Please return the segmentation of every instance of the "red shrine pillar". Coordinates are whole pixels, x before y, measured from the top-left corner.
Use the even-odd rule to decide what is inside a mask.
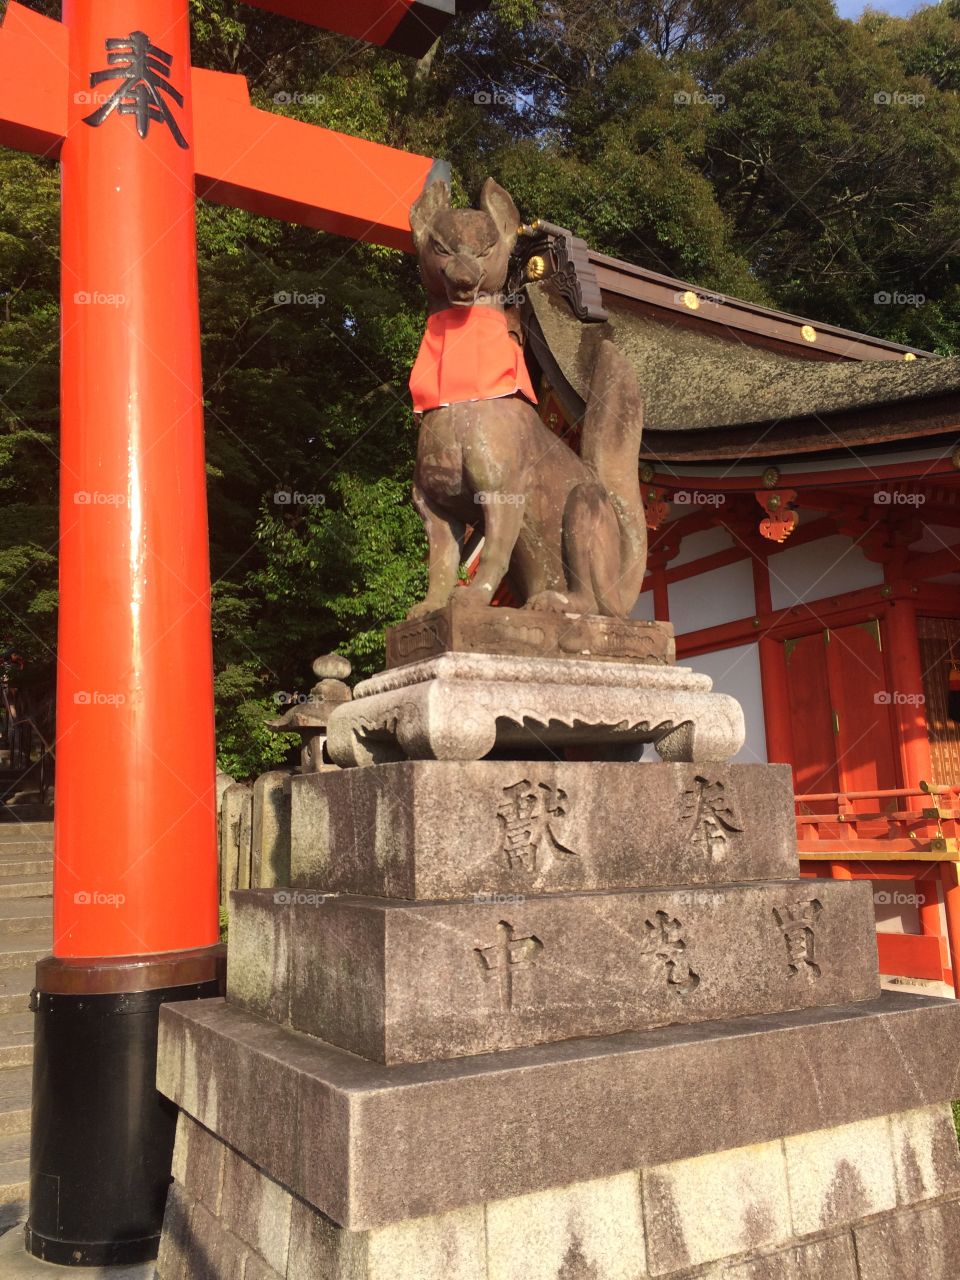
[[[59,634],[53,956],[38,965],[34,1006],[37,1013],[28,1249],[41,1258],[74,1265],[133,1262],[156,1254],[169,1170],[174,1121],[154,1088],[158,1006],[163,1001],[216,993],[220,966],[214,777],[215,767],[207,534],[195,234],[188,0],[64,0],[64,20],[69,30],[68,132],[62,149],[62,385]]]

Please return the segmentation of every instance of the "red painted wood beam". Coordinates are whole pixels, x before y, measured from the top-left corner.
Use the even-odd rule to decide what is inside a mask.
[[[68,85],[68,33],[66,27],[58,21],[45,17],[11,0],[0,28],[0,145],[43,155],[57,155],[67,129]]]
[[[424,55],[454,17],[463,12],[487,7],[487,0],[391,0],[353,0],[349,5],[340,0],[245,0],[252,6],[364,41],[417,57]]]
[[[197,195],[258,214],[404,250],[412,250],[407,211],[422,189],[433,160],[252,107],[245,77],[193,68],[194,160]],[[47,155],[58,155],[66,129],[68,100],[66,27],[11,0],[0,33],[0,145]]]
[[[408,251],[412,250],[408,210],[422,189],[434,161],[430,159],[251,107],[245,78],[193,68],[196,185],[198,195],[218,203],[234,206],[254,213]]]
[[[960,572],[960,543],[956,548],[952,547],[935,552],[915,556],[905,562],[903,569],[903,575],[914,580],[943,576],[947,574]]]
[[[781,640],[807,634],[821,627],[860,622],[867,618],[879,616],[879,612],[897,592],[886,593],[889,588],[876,586],[861,589],[845,595],[807,602],[756,616],[745,617],[734,621],[677,635],[677,655],[685,657],[737,646],[764,637],[775,637]]]

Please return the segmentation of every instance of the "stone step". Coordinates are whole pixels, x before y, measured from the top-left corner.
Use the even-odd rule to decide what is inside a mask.
[[[0,1137],[16,1134],[29,1134],[31,1116],[32,1066],[19,1066],[0,1069]]]
[[[48,926],[29,930],[0,939],[0,970],[24,967],[32,967],[37,961],[50,953],[52,945],[51,932]]]
[[[0,1136],[0,1228],[7,1228],[24,1218],[29,1194],[29,1168],[30,1140],[29,1131]]]
[[[41,840],[49,841],[52,846],[54,825],[52,821],[43,821],[21,822],[9,820],[9,810],[6,814],[0,809],[0,846],[8,841]]]
[[[53,872],[53,859],[50,853],[24,851],[17,851],[16,853],[4,855],[0,853],[0,875],[8,877],[13,876],[35,877],[52,876]]]
[[[10,935],[34,929],[48,928],[52,932],[52,897],[31,897],[0,900],[0,941]]]
[[[34,985],[35,971],[32,965],[0,969],[0,1015],[24,1013],[28,1009],[30,994]]]
[[[52,893],[52,876],[45,877],[37,875],[0,875],[0,899],[12,899],[49,897]]]
[[[34,1016],[30,1011],[22,1012],[0,1013],[0,1068],[28,1066],[33,1059]]]

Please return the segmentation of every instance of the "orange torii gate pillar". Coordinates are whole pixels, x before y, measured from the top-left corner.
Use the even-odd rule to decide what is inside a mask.
[[[65,0],[62,25],[11,1],[0,34],[0,143],[60,157],[62,165],[62,308],[60,573],[53,955],[39,963],[32,1006],[37,1014],[28,1248],[36,1256],[67,1265],[128,1263],[156,1255],[169,1176],[175,1115],[154,1089],[158,1005],[218,992],[223,966],[219,937],[210,599],[194,204],[195,195],[401,248],[410,246],[405,212],[423,185],[433,162],[251,108],[244,79],[191,68],[188,0]],[[332,0],[264,0],[263,7],[408,52],[423,53],[455,7],[447,0],[362,0],[349,7]]]

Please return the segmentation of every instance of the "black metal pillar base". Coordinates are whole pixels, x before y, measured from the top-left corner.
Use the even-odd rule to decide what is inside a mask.
[[[26,1250],[39,1259],[67,1266],[110,1266],[147,1261],[156,1257],[170,1175],[177,1111],[155,1088],[159,1007],[162,1003],[220,995],[226,956],[222,947],[151,957],[69,961],[49,957],[39,963],[31,1004],[35,1017],[29,1219],[26,1228]]]

